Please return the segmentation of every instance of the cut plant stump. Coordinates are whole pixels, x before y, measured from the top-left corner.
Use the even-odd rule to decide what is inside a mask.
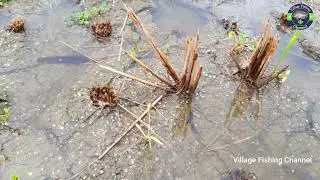
[[[245,62],[240,65],[237,59],[236,54],[234,50],[237,46],[237,44],[231,49],[230,54],[237,65],[238,69],[238,73],[240,76],[250,87],[259,88],[267,84],[271,81],[276,78],[290,66],[287,66],[277,73],[266,76],[264,75],[266,70],[276,51],[279,45],[279,41],[280,39],[278,35],[273,36],[271,26],[269,21],[267,21],[264,26],[263,33],[256,47],[251,56],[247,58]]]
[[[193,93],[197,87],[200,78],[202,73],[202,66],[200,66],[198,61],[199,41],[199,35],[197,34],[196,36],[188,38],[184,50],[184,67],[182,71],[180,77],[176,71],[169,62],[169,59],[161,49],[157,46],[155,41],[148,31],[146,30],[137,16],[131,8],[129,8],[124,4],[128,14],[128,18],[132,21],[135,26],[145,38],[149,43],[151,47],[154,51],[158,58],[161,63],[167,71],[171,78],[172,78],[173,82],[165,79],[156,73],[150,68],[136,58],[127,53],[142,69],[152,75],[167,86],[170,92],[185,93]]]

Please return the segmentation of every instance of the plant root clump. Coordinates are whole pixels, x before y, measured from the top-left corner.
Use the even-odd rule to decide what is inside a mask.
[[[9,29],[10,30],[16,33],[18,33],[24,31],[25,29],[24,24],[25,26],[25,19],[23,17],[19,16],[17,17],[16,17],[10,21],[8,25]]]
[[[118,104],[119,100],[114,90],[111,86],[107,85],[102,85],[104,86],[95,86],[91,88],[90,93],[90,98],[91,100],[93,105],[97,107],[115,106]]]
[[[105,38],[111,35],[112,31],[112,26],[111,22],[103,18],[97,18],[93,23],[91,27],[94,34],[95,35],[99,37],[103,37]]]

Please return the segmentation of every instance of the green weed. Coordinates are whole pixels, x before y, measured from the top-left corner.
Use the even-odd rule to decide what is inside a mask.
[[[9,0],[0,0],[0,7],[3,7],[8,1]]]
[[[140,49],[138,41],[134,41],[134,47],[129,51],[130,55],[133,55],[131,56],[136,57],[138,52],[139,52],[141,48]]]
[[[11,178],[11,180],[19,180],[18,176],[14,175],[12,175]]]
[[[292,47],[295,42],[297,41],[300,36],[302,32],[303,31],[299,31],[297,30],[295,31],[294,31],[292,36],[290,40],[282,52],[278,61],[276,65],[273,70],[273,74],[278,73],[279,68],[282,62],[287,55],[287,54]],[[279,77],[281,81],[285,81],[288,77],[290,73],[290,70],[288,70],[279,75]]]
[[[89,25],[90,23],[90,21],[92,17],[90,13],[86,12],[80,12],[76,13],[76,14],[74,18],[75,22],[79,25]]]
[[[4,114],[0,115],[0,124],[3,125],[7,125],[8,123],[8,119],[11,113],[11,112],[10,108],[5,107],[4,109],[3,107],[3,113]]]
[[[258,39],[252,38],[251,39],[249,35],[245,33],[240,33],[238,36],[234,31],[230,31],[228,34],[228,38],[226,39],[234,39],[237,44],[242,45],[246,47],[248,47],[248,49],[253,50],[254,50],[257,45],[258,41],[256,40]]]
[[[111,10],[111,8],[107,2],[105,1],[98,5],[94,6],[89,9],[89,10],[78,12],[73,16],[73,20],[76,24],[84,26],[88,26],[89,25],[91,20],[96,16],[100,15]]]

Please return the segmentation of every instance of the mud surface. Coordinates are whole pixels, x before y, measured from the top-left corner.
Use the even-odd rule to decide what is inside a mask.
[[[224,179],[241,176],[253,176],[259,179],[300,179],[311,180],[320,178],[320,95],[320,64],[315,53],[304,54],[307,45],[297,44],[290,51],[283,64],[290,64],[291,72],[288,80],[281,84],[272,83],[264,89],[260,95],[254,93],[243,109],[235,108],[238,98],[244,95],[237,90],[240,83],[232,75],[236,67],[228,54],[233,42],[227,39],[227,33],[220,21],[224,18],[239,22],[241,31],[255,37],[260,35],[265,18],[275,22],[274,14],[287,11],[293,3],[282,1],[257,1],[245,0],[211,1],[207,0],[199,2],[180,0],[176,1],[126,1],[138,14],[142,22],[152,34],[161,48],[169,55],[170,61],[176,69],[182,69],[183,49],[186,37],[200,31],[200,62],[205,67],[200,83],[192,102],[192,112],[185,100],[173,94],[164,98],[151,113],[151,126],[165,141],[165,145],[154,144],[151,154],[139,131],[134,129],[100,161],[94,164],[80,175],[78,179]],[[67,179],[79,171],[100,155],[135,119],[117,107],[104,109],[101,119],[84,121],[95,109],[89,98],[89,89],[94,85],[107,83],[115,76],[111,84],[118,90],[124,82],[120,96],[130,98],[146,104],[157,98],[163,92],[153,90],[124,78],[118,77],[94,64],[80,52],[98,60],[102,63],[144,78],[152,78],[144,73],[124,55],[118,60],[120,33],[125,16],[125,12],[118,1],[110,2],[111,10],[103,15],[112,22],[113,32],[109,38],[102,42],[98,41],[88,28],[75,25],[68,25],[68,21],[74,13],[91,6],[92,1],[81,1],[80,5],[73,1],[16,0],[10,2],[0,10],[0,26],[5,27],[10,19],[19,15],[24,16],[26,20],[25,33],[16,34],[0,29],[0,94],[5,94],[12,112],[7,124],[12,128],[20,129],[22,133],[15,133],[0,127],[0,179],[8,179],[15,174],[22,179],[33,180]],[[131,24],[127,23],[123,37],[123,49],[129,51],[137,45],[141,48],[136,56],[161,74],[166,74],[156,58],[146,50],[148,46],[139,35]],[[312,157],[312,163],[235,163],[233,157],[237,156],[250,157]],[[317,23],[313,27],[303,32],[303,38],[308,40],[316,49],[320,47],[312,41],[318,41]],[[139,116],[146,108],[121,99],[122,104]],[[291,36],[274,30],[281,36],[281,45],[275,58],[277,59]],[[305,2],[310,4],[317,11],[320,7],[316,2]],[[65,45],[72,45],[77,51]],[[186,114],[191,115],[185,120]]]

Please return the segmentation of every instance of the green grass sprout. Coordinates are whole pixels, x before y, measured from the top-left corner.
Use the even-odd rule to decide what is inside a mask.
[[[276,65],[273,70],[274,75],[275,74],[278,73],[279,68],[282,62],[285,58],[295,42],[298,40],[302,33],[302,31],[295,30],[290,40],[283,51],[282,52],[278,61]],[[291,71],[289,69],[279,75],[278,78],[281,81],[279,82],[283,82],[287,80],[289,75]]]
[[[300,36],[302,32],[303,31],[294,31],[294,32],[289,42],[286,46],[284,50],[283,50],[279,59],[276,66],[275,67],[273,71],[273,73],[277,73],[282,62],[287,55],[287,54],[292,47],[295,42],[297,41]]]
[[[0,0],[0,7],[3,7],[8,1],[9,0]]]
[[[87,26],[89,25],[91,20],[96,16],[98,16],[102,14],[111,10],[111,8],[107,2],[105,1],[104,1],[99,5],[97,5],[93,6],[89,9],[85,11],[77,12],[72,18],[75,23],[82,26]]]
[[[0,115],[0,124],[3,125],[8,125],[8,119],[11,114],[11,112],[10,108],[6,107],[4,108],[3,109],[3,113],[4,114]]]
[[[11,180],[19,180],[18,176],[14,175],[12,175],[11,178]]]
[[[234,31],[230,31],[228,34],[228,38],[226,39],[234,39],[234,40],[237,44],[242,45],[246,47],[251,50],[255,50],[254,49],[257,45],[258,41],[256,40],[258,39],[252,38],[251,39],[249,35],[245,33],[240,33],[238,36]]]

